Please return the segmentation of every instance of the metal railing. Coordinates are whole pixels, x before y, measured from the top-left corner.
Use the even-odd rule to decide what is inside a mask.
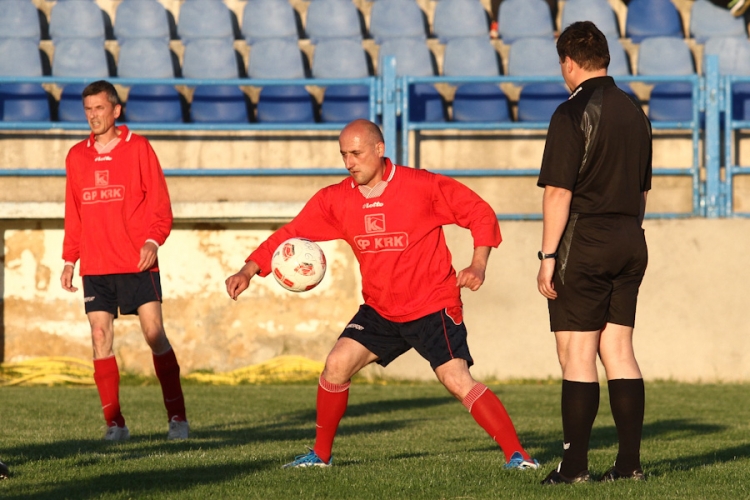
[[[513,121],[491,122],[418,122],[409,120],[409,86],[420,84],[443,84],[458,85],[466,83],[478,83],[523,85],[534,83],[563,83],[562,77],[402,77],[400,109],[402,128],[406,133],[402,134],[401,153],[399,160],[403,163],[409,159],[409,131],[418,134],[424,130],[474,130],[489,131],[546,130],[550,122]],[[645,83],[686,82],[692,85],[692,120],[686,122],[670,121],[652,121],[652,128],[658,130],[685,130],[691,132],[692,152],[692,164],[683,168],[660,168],[654,165],[653,174],[660,176],[690,176],[692,183],[692,211],[687,213],[649,213],[648,216],[654,218],[671,218],[703,215],[700,176],[701,113],[703,100],[701,93],[702,83],[700,76],[695,75],[687,76],[656,76],[646,77],[638,76],[616,77],[617,83],[641,82]],[[529,169],[483,169],[439,170],[443,174],[459,177],[534,177],[539,175],[539,168]],[[520,220],[525,219],[541,219],[541,213],[504,213],[497,216],[502,219]]]

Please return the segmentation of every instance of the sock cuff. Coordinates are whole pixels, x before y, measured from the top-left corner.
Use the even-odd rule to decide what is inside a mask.
[[[328,381],[321,375],[319,379],[319,386],[323,389],[328,392],[335,393],[341,393],[347,391],[351,385],[351,381],[347,381],[346,383],[342,384],[335,384]]]
[[[93,362],[95,374],[106,375],[110,373],[119,373],[116,357],[114,355],[104,358],[94,359]]]
[[[488,389],[485,385],[481,383],[476,383],[462,401],[462,404],[471,412],[473,405]]]
[[[643,386],[644,382],[642,378],[636,379],[612,379],[607,381],[609,387],[626,386]]]
[[[155,367],[161,369],[179,368],[178,362],[175,354],[171,346],[170,349],[163,353],[157,355],[157,354],[152,353],[153,362]]]

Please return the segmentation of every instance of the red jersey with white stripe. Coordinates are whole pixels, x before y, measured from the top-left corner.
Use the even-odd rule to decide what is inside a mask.
[[[63,260],[74,263],[80,259],[80,275],[139,273],[140,250],[147,240],[154,240],[159,246],[164,243],[171,230],[173,217],[165,178],[155,153],[146,139],[130,131],[124,126],[118,126],[120,142],[106,153],[97,153],[94,135],[72,147],[66,159],[65,235],[63,245]],[[151,270],[158,270],[156,262]]]
[[[271,273],[271,257],[277,246],[290,237],[301,237],[316,241],[343,239],[351,246],[359,263],[362,276],[364,301],[385,318],[397,322],[411,321],[448,307],[461,305],[460,291],[442,226],[448,224],[456,224],[471,231],[475,246],[497,247],[501,241],[501,234],[494,210],[474,192],[454,179],[425,171],[394,165],[386,158],[386,169],[383,181],[371,190],[356,185],[351,178],[325,188],[315,194],[295,218],[277,231],[247,258],[259,265],[261,277]]]

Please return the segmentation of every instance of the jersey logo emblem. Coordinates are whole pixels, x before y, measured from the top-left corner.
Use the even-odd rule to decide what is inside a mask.
[[[107,186],[109,183],[109,173],[108,169],[103,171],[94,171],[95,179],[95,186]]]
[[[365,216],[364,220],[365,224],[365,229],[367,233],[380,233],[385,232],[386,228],[385,219],[385,214],[370,214]]]
[[[373,253],[385,251],[404,251],[408,246],[409,241],[407,232],[396,232],[392,233],[372,234],[355,236],[354,241],[358,249],[363,253]]]

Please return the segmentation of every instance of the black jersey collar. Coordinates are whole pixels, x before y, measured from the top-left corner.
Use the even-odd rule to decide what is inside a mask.
[[[581,91],[601,86],[604,87],[614,86],[615,84],[614,79],[610,76],[601,76],[588,79],[581,83],[574,91],[571,96],[571,97],[576,95]]]

